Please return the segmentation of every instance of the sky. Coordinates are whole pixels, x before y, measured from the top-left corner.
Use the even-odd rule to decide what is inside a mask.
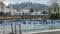
[[[5,0],[5,2],[12,3],[14,4],[15,3],[27,2],[30,1],[28,2],[39,3],[43,3],[43,4],[48,2],[48,0]]]
[[[15,4],[16,3],[20,3],[22,1],[20,0],[4,0],[4,2],[9,3]]]
[[[20,0],[21,2],[19,3],[24,2],[29,2],[36,3],[47,4],[49,0]]]
[[[4,2],[6,5],[11,4],[19,3],[26,2],[38,3],[43,4],[48,4],[48,1],[50,0],[5,0]]]

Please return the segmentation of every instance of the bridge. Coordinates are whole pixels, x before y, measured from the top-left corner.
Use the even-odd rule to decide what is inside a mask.
[[[46,15],[28,15],[30,16],[24,15],[20,15],[18,16],[0,16],[0,20],[9,20],[13,19],[11,20],[18,19],[30,19],[41,18],[47,19],[48,16]]]

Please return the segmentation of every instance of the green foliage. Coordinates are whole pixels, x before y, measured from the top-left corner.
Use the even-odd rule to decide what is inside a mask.
[[[33,12],[33,9],[30,9],[30,12]]]
[[[53,14],[51,13],[48,14],[49,19],[52,19],[53,18]]]
[[[59,13],[49,13],[48,15],[49,19],[54,20],[58,19]]]
[[[60,16],[60,13],[59,13],[59,4],[57,3],[58,2],[58,0],[55,0],[55,1],[51,1],[52,4],[51,5],[50,7],[52,10],[50,11],[50,13],[48,13],[48,17],[49,17],[49,19],[51,19],[51,20],[59,19]],[[51,12],[51,11],[53,11]],[[52,13],[52,12],[54,12]]]
[[[47,12],[45,11],[43,11],[42,14],[47,14]]]

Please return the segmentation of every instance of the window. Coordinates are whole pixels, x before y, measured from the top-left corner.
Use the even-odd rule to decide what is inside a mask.
[[[21,14],[24,15],[24,13]]]

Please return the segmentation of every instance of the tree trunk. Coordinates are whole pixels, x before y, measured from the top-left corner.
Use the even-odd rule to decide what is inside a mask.
[[[51,22],[53,25],[52,19]]]

